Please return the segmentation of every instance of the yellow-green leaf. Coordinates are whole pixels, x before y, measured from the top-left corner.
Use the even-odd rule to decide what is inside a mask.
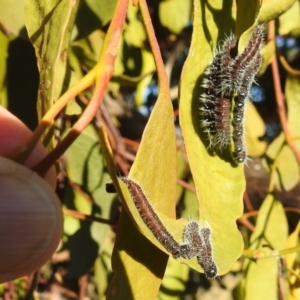
[[[145,90],[149,85],[151,81],[155,67],[155,66],[152,53],[145,49],[142,49],[141,54],[142,61],[141,70],[141,75],[148,74],[142,79],[140,81],[137,86],[135,96],[135,102],[137,106],[141,106],[143,103],[145,96]]]
[[[275,185],[278,189],[282,189],[286,191],[291,190],[299,181],[299,167],[295,157],[293,153],[290,148],[286,145],[284,145],[284,137],[282,133],[278,138],[275,139],[269,147],[267,151],[267,159],[275,162],[276,169],[277,171],[275,175]]]
[[[268,41],[261,50],[261,53],[263,57],[263,61],[258,74],[259,76],[265,73],[265,72],[267,68],[270,64],[271,59],[275,53],[276,49],[276,45],[274,40],[270,40],[272,41]]]
[[[187,265],[178,263],[173,259],[169,259],[165,274],[162,283],[159,294],[158,295],[157,300],[176,300],[180,299],[181,294],[185,291],[189,273],[189,268]]]
[[[65,203],[67,207],[86,214],[108,219],[110,218],[112,205],[115,195],[106,193],[105,188],[106,183],[111,180],[105,168],[100,146],[98,134],[93,126],[89,125],[81,134],[66,152],[65,156],[69,180],[80,188],[77,190],[71,186],[67,190],[65,197]],[[97,257],[98,253],[110,232],[108,225],[97,222],[76,222],[70,216],[65,224],[66,230],[69,234],[66,246],[74,257],[70,262],[69,276],[74,276],[88,271],[92,266]],[[78,244],[83,244],[87,242],[86,247],[78,247]],[[91,249],[87,249],[90,245]]]
[[[130,172],[129,177],[139,183],[147,196],[149,201],[160,216],[163,222],[168,227],[160,212],[170,217],[175,217],[176,187],[176,160],[175,131],[173,121],[173,112],[170,97],[165,97],[160,94],[144,132],[142,140],[135,160]],[[148,299],[154,299],[157,295],[168,257],[156,248],[140,234],[136,230],[126,214],[123,214],[119,223],[119,228],[113,256],[113,262],[114,270],[124,275],[117,274],[114,279],[110,288],[121,292],[116,296],[110,299],[122,299],[125,291],[131,290],[134,299],[142,299],[146,294]],[[122,189],[125,196],[126,203],[135,222],[143,234],[153,243],[166,252],[147,227],[141,218],[130,196],[126,187],[122,184]],[[126,274],[120,271],[124,268],[129,275],[127,278],[127,284],[122,277]],[[169,222],[173,224],[173,228],[176,228],[176,220],[170,218]]]
[[[265,152],[266,146],[266,142],[262,141],[258,139],[263,136],[265,132],[265,128],[263,120],[262,120],[257,111],[252,103],[247,103],[246,109],[245,112],[245,139],[247,147],[247,155],[254,157],[256,157],[260,156]]]
[[[300,27],[300,6],[299,1],[296,1],[286,12],[279,17],[279,26],[278,30],[279,34],[284,36],[292,33],[293,32],[297,32],[299,35]]]
[[[24,5],[23,1],[15,0],[8,1],[4,0],[0,0],[0,5],[1,9],[0,14],[0,22],[7,32],[7,33],[12,34],[16,36],[20,36],[26,39],[27,35],[24,26]]]
[[[233,167],[231,163],[220,157],[211,155],[207,150],[199,122],[199,96],[203,91],[200,86],[204,70],[209,64],[212,58],[212,54],[220,41],[226,36],[235,31],[234,22],[236,11],[235,5],[229,6],[223,6],[223,1],[213,1],[200,5],[199,1],[194,1],[194,28],[191,46],[183,71],[180,88],[180,122],[185,143],[188,157],[196,188],[200,218],[199,222],[202,226],[208,223],[212,229],[213,258],[216,263],[219,274],[227,273],[236,260],[241,254],[243,247],[242,237],[236,226],[236,220],[243,212],[242,197],[245,186],[245,181],[243,171],[243,166]],[[239,20],[236,30],[240,35],[243,29],[248,28],[254,24],[259,7],[256,1],[247,2],[248,11],[242,7],[238,15],[240,20],[244,20],[247,27]],[[244,47],[247,41],[242,34],[240,49]],[[250,29],[245,35],[252,34]]]
[[[168,258],[160,249],[167,252],[164,248],[156,239],[141,218],[138,211],[133,202],[126,186],[120,181],[121,191],[115,178],[109,145],[107,145],[105,154],[108,161],[108,166],[115,184],[127,210],[130,214],[130,219],[124,210],[121,215],[112,261],[113,269],[115,274],[109,288],[108,299],[143,299],[146,294],[148,299],[154,299],[158,292],[167,262]],[[176,139],[173,118],[173,109],[167,85],[160,88],[160,93],[144,132],[136,158],[128,176],[134,180],[142,187],[150,202],[166,227],[180,240],[183,230],[183,221],[175,221],[176,185]],[[103,136],[102,143],[107,143]],[[133,219],[136,226],[132,223]]]
[[[263,258],[259,259],[255,262],[252,261],[246,265],[245,275],[243,284],[244,290],[244,295],[243,299],[250,300],[265,300],[267,295],[268,299],[277,299],[278,269],[279,257],[274,256],[273,249],[278,250],[284,249],[288,233],[288,226],[284,210],[281,203],[271,195],[268,195],[260,209],[257,220],[256,226],[250,240],[251,245],[249,249],[257,249],[261,248],[265,245],[269,246],[261,250],[267,255],[273,255],[272,257]]]
[[[188,220],[193,219],[191,220],[196,220],[198,217],[198,203],[196,194],[186,189],[184,192],[184,197],[183,199],[185,208],[182,214],[182,217]],[[191,179],[189,182],[190,185],[194,186],[194,181],[193,183]]]
[[[264,0],[259,18],[260,23],[265,23],[276,18],[286,11],[296,2],[298,2],[295,0]]]
[[[298,283],[298,279],[296,275],[296,274],[299,276],[300,271],[298,267],[293,271],[297,272],[293,274],[292,273],[289,279],[290,285],[290,289],[289,294],[287,299],[290,300],[298,300],[300,297],[300,288]],[[291,248],[296,246],[299,245],[300,221],[298,224],[296,228],[292,234],[288,237],[286,245],[286,248]],[[294,268],[294,266],[297,266],[297,258],[299,254],[299,253],[295,252],[294,253],[288,254],[286,257],[286,265],[289,270]]]
[[[116,7],[117,1],[118,0],[100,0],[102,1],[94,0],[85,0],[85,3],[98,19],[99,20],[102,27],[106,25],[111,20]]]
[[[184,0],[186,1],[178,0],[167,0],[159,2],[159,16],[161,24],[175,34],[179,34],[183,29],[183,28],[187,26],[190,19],[191,14],[192,2],[191,0]]]
[[[111,266],[111,256],[113,248],[113,244],[115,235],[113,231],[111,230],[110,229],[110,234],[106,240],[105,241],[104,245],[102,245],[101,253],[97,258],[95,262],[94,268],[95,284],[97,288],[97,295],[99,300],[103,300],[106,299],[106,295],[109,282],[108,283],[108,278],[110,278],[112,273]]]
[[[299,242],[298,243],[299,238],[300,228],[300,222],[298,222],[298,224],[294,231],[289,236],[286,243],[286,248],[291,248],[297,246]],[[295,253],[288,254],[286,257],[286,264],[287,268],[293,269],[292,268],[297,258],[298,254],[297,252],[293,252]],[[296,278],[294,275],[294,280],[296,280]]]
[[[146,36],[144,25],[141,20],[139,13],[139,9],[138,6],[136,6],[130,5],[128,11],[127,15],[128,23],[124,31],[124,38],[127,44],[132,47],[143,47],[147,37]]]
[[[288,231],[287,222],[284,209],[280,201],[275,198],[271,195],[268,195],[264,201],[259,211],[259,212],[254,232],[251,236],[250,241],[251,244],[250,249],[256,249],[264,245],[269,245],[273,249],[281,250],[285,248]]]
[[[75,18],[79,3],[79,1],[70,0],[64,1],[51,0],[45,1],[38,1],[24,0],[25,10],[25,22],[29,37],[35,49],[38,62],[38,66],[40,74],[40,81],[38,95],[38,115],[40,119],[43,116],[66,88],[64,84],[68,83],[65,77],[67,73],[67,57],[71,34]]]

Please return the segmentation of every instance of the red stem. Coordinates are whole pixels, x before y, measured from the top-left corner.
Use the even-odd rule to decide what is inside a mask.
[[[117,5],[116,10],[107,34],[103,47],[103,53],[100,58],[101,62],[99,69],[102,72],[96,76],[98,79],[93,96],[89,104],[86,108],[81,117],[75,124],[71,130],[55,149],[54,149],[40,162],[32,169],[43,176],[61,155],[62,155],[81,133],[92,120],[100,106],[109,81],[113,73],[115,60],[118,52],[118,48],[128,7],[129,0],[119,0]]]
[[[277,101],[277,111],[278,113],[285,138],[287,144],[290,148],[294,154],[299,166],[300,166],[300,154],[292,140],[291,134],[289,129],[286,114],[285,103],[283,93],[281,87],[279,72],[278,64],[276,55],[274,54],[271,61],[271,66],[274,84],[276,103]],[[269,40],[271,39],[275,39],[275,22],[274,20],[269,22],[269,32],[268,36]]]

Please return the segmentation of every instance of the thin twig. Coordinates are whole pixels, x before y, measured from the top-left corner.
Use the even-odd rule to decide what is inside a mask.
[[[195,187],[194,187],[188,183],[183,180],[179,178],[177,180],[177,184],[178,184],[183,187],[187,190],[188,190],[193,193],[196,193],[196,191]]]
[[[84,300],[85,298],[86,291],[88,282],[88,278],[87,274],[86,274],[81,277],[80,276],[79,283],[79,291],[78,300]]]
[[[253,224],[250,223],[249,220],[244,217],[242,217],[237,220],[240,224],[241,224],[245,226],[247,228],[252,232],[255,230],[255,226],[254,228]]]
[[[284,69],[291,75],[298,76],[300,75],[300,71],[295,69],[291,67],[285,58],[282,54],[279,54],[278,57],[279,57],[279,61],[280,61]]]
[[[37,287],[38,283],[38,280],[39,274],[37,270],[36,273],[35,271],[31,277],[30,287],[29,288],[27,292],[25,298],[24,296],[24,300],[32,300],[33,298],[33,294]]]
[[[248,211],[253,211],[254,209],[251,203],[251,201],[247,192],[246,190],[244,193],[244,198],[243,196],[245,205],[246,206]]]
[[[146,0],[139,0],[139,4],[141,12],[145,26],[151,48],[156,66],[159,85],[160,89],[160,93],[164,96],[170,98],[169,82],[168,78],[162,58],[160,51],[160,48],[158,44],[152,23],[147,4]]]
[[[276,55],[274,54],[271,61],[271,65],[272,73],[274,84],[275,94],[277,105],[277,109],[279,116],[281,124],[287,145],[288,145],[294,154],[299,166],[300,166],[300,154],[292,140],[291,134],[288,125],[285,106],[283,93],[281,87],[279,71],[277,59]],[[269,22],[269,29],[268,38],[271,39],[275,39],[275,22],[274,20]]]
[[[114,226],[118,224],[114,221],[109,220],[94,216],[84,214],[77,211],[72,210],[64,208],[63,211],[63,212],[65,215],[69,215],[75,217],[79,219],[85,220],[93,222],[97,222],[100,223]]]
[[[43,176],[55,162],[68,148],[72,144],[91,121],[95,115],[104,97],[108,83],[113,73],[114,67],[114,63],[118,53],[119,44],[121,37],[127,11],[129,0],[119,0],[112,20],[103,45],[95,76],[97,83],[91,100],[88,106],[87,106],[80,119],[75,123],[73,127],[63,140],[40,162],[32,169]]]

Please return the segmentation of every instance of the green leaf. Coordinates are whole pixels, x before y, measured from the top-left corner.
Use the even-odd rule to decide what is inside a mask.
[[[272,41],[268,41],[263,47],[262,46],[261,53],[263,57],[263,61],[262,64],[258,73],[259,76],[265,73],[265,72],[267,68],[270,64],[272,58],[276,51],[276,45],[274,40],[270,40]]]
[[[198,217],[198,202],[196,194],[186,189],[184,192],[183,203],[184,201],[184,208],[185,208],[182,214],[182,217],[188,220],[196,220]],[[194,182],[191,180],[190,179],[189,184],[192,186],[194,186]]]
[[[78,278],[82,276],[88,272],[93,266],[98,254],[99,250],[99,244],[92,238],[91,233],[91,222],[82,221],[79,229],[72,235],[68,239],[68,240],[64,246],[69,250],[70,260],[68,266],[68,271],[64,277],[67,279]],[[85,246],[78,246],[83,245]]]
[[[95,262],[94,271],[95,280],[95,284],[97,287],[97,292],[98,298],[99,300],[107,298],[106,297],[106,293],[108,288],[109,280],[112,274],[111,265],[111,255],[113,248],[113,244],[115,236],[114,232],[110,229],[110,234],[106,240],[101,250],[101,255],[98,256]]]
[[[299,235],[300,231],[300,222],[298,222],[298,224],[295,230],[289,236],[287,240],[286,247],[287,248],[289,248],[296,247],[298,244]],[[287,268],[292,268],[297,259],[298,255],[297,251],[293,253],[289,254],[286,257],[286,262]],[[293,280],[296,280],[296,276],[293,276]]]
[[[124,295],[129,299],[142,299],[146,297],[153,300],[157,295],[166,266],[168,258],[162,251],[167,252],[165,248],[158,242],[150,230],[145,224],[133,202],[128,190],[122,181],[118,182],[115,176],[111,150],[106,139],[103,135],[102,141],[105,151],[107,165],[119,194],[130,217],[123,211],[120,219],[112,261],[113,269],[115,273],[109,288],[108,299],[124,299]],[[184,221],[175,221],[175,208],[177,195],[176,182],[177,177],[176,170],[176,138],[173,117],[173,110],[167,80],[165,80],[165,86],[160,86],[160,92],[144,132],[136,158],[128,176],[139,184],[147,196],[148,200],[166,227],[175,237],[178,241],[182,240]],[[159,70],[162,74],[165,70]]]
[[[199,95],[203,92],[200,86],[203,72],[211,60],[213,51],[224,37],[234,31],[234,21],[236,10],[236,6],[222,6],[224,1],[214,1],[210,4],[200,6],[199,1],[194,1],[194,30],[189,55],[185,64],[181,80],[180,91],[180,122],[185,142],[187,153],[197,192],[199,214],[200,216],[199,222],[203,227],[207,222],[212,229],[213,258],[218,268],[218,274],[223,274],[229,271],[236,260],[241,254],[243,247],[243,241],[241,235],[236,226],[236,219],[241,216],[243,208],[242,198],[245,187],[245,182],[243,170],[243,166],[233,167],[231,163],[217,156],[213,156],[209,154],[204,143],[199,122]],[[245,20],[248,27],[254,24],[256,13],[259,9],[257,2],[247,2],[248,11],[242,7],[238,15],[240,20]],[[236,31],[241,33],[242,22],[238,22]],[[243,37],[239,48],[243,47],[247,41]],[[251,30],[245,33],[250,35]]]
[[[128,23],[124,31],[124,40],[126,41],[127,45],[131,47],[142,48],[144,47],[144,44],[147,38],[144,25],[140,17],[139,9],[138,6],[136,6],[130,5],[128,11],[127,15]]]
[[[295,157],[293,153],[289,147],[285,143],[284,135],[282,134],[272,142],[268,149],[266,155],[267,155],[267,159],[270,163],[269,170],[274,163],[276,168],[275,181],[275,185],[278,189],[287,191],[291,189],[296,186],[299,181],[299,167]]]
[[[71,34],[79,2],[71,0],[63,1],[51,0],[39,2],[38,1],[24,0],[25,10],[25,22],[29,37],[35,49],[38,62],[38,66],[40,74],[40,80],[38,98],[38,114],[40,118],[47,112],[52,105],[59,97],[63,91],[67,89],[69,78],[69,71],[67,67],[67,57]]]
[[[82,72],[80,68],[80,64],[84,65],[85,66],[89,69],[91,69],[96,65],[98,57],[94,54],[90,48],[89,41],[86,39],[82,39],[72,44],[72,51],[76,57],[79,63],[78,70]]]
[[[243,283],[244,295],[243,299],[250,300],[262,300],[266,299],[266,295],[268,295],[268,299],[277,299],[278,261],[279,257],[274,256],[273,249],[278,250],[284,249],[288,233],[288,226],[284,210],[281,203],[271,195],[268,195],[260,209],[257,220],[256,226],[250,240],[251,244],[250,249],[257,249],[261,248],[265,245],[267,245],[271,248],[264,248],[265,253],[273,256],[269,257],[264,257],[246,265],[246,272]]]
[[[178,149],[177,152],[177,176],[182,180],[186,180],[187,175],[189,172],[189,167],[187,164],[186,158],[185,154],[180,150],[182,149]],[[185,193],[186,190],[181,184],[177,183],[177,203],[179,202],[182,197],[183,193]],[[186,206],[185,208],[184,212],[186,210]]]
[[[265,132],[265,126],[263,121],[252,103],[247,103],[247,108],[245,111],[245,139],[247,147],[247,155],[251,156],[252,157],[256,157],[261,156],[265,151],[267,146],[265,141],[261,141],[258,139],[263,136]]]
[[[155,65],[153,55],[145,45],[147,37],[144,25],[141,20],[140,16],[140,12],[138,6],[134,6],[130,5],[127,16],[128,21],[124,31],[124,39],[122,53],[120,52],[119,58],[122,58],[122,64],[124,64],[123,68],[125,68],[124,73],[130,76],[137,76],[141,77],[137,85],[135,96],[135,102],[137,106],[141,106],[143,102],[144,98],[145,89],[149,86],[150,82],[155,71]]]
[[[290,285],[290,289],[289,294],[287,299],[290,300],[296,300],[300,298],[300,288],[298,283],[298,279],[296,274],[291,274],[290,278],[289,279]],[[300,221],[298,224],[296,228],[292,234],[288,237],[286,245],[287,248],[291,248],[296,246],[299,245]],[[292,269],[296,264],[297,266],[297,258],[299,254],[299,253],[295,252],[294,253],[288,254],[286,257],[286,265],[288,269]]]
[[[186,265],[177,263],[174,259],[169,259],[160,290],[156,300],[178,300],[186,288],[186,283],[188,279],[189,271],[189,267]]]
[[[100,22],[102,27],[108,24],[109,21],[111,20],[115,10],[117,2],[117,0],[100,0],[102,1],[94,0],[85,0],[85,2],[91,11],[96,15]]]
[[[263,1],[257,1],[253,0],[249,3],[248,1],[243,1],[239,2],[237,7],[236,28],[236,36],[241,38],[239,42],[239,52],[242,52],[241,51],[246,44],[249,38],[252,33],[251,31],[245,32],[249,27],[253,26],[255,21],[257,22],[257,18],[260,14],[261,6],[263,5]]]
[[[130,218],[123,210],[119,223],[115,246],[113,254],[112,263],[115,274],[110,285],[108,293],[108,299],[143,299],[146,294],[148,299],[154,299],[157,295],[166,266],[168,258],[160,249],[167,252],[164,248],[156,239],[150,230],[145,224],[133,202],[126,186],[116,178],[111,151],[107,138],[102,130],[100,135],[108,168],[115,185],[127,211],[130,213]],[[163,86],[160,91],[157,101],[144,132],[136,158],[130,172],[129,177],[140,184],[152,205],[164,224],[176,237],[181,241],[184,224],[182,221],[175,221],[176,187],[176,159],[175,130],[173,120],[173,109],[167,86]],[[136,223],[136,228],[132,222]],[[177,228],[180,223],[180,229]]]
[[[65,155],[69,180],[80,187],[80,189],[70,188],[69,192],[65,195],[65,203],[68,208],[90,215],[97,216],[105,219],[109,219],[112,205],[115,195],[106,193],[105,188],[106,183],[111,180],[104,165],[98,134],[93,126],[89,125],[81,134],[66,152]],[[69,217],[65,225],[68,233],[72,233],[69,237],[66,245],[74,259],[70,260],[70,268],[68,274],[69,277],[75,277],[80,276],[89,270],[92,266],[98,255],[99,251],[106,240],[110,231],[108,225],[97,222],[93,222],[81,221],[77,229],[78,223],[76,223]],[[85,247],[77,247],[81,244],[85,244]]]
[[[187,26],[191,16],[192,1],[190,0],[183,1],[179,0],[167,0],[159,2],[159,18],[162,25],[167,28],[173,33],[178,34],[183,30],[183,28]]]
[[[265,23],[276,18],[286,11],[296,2],[299,2],[296,0],[264,0],[260,14],[259,18],[259,22],[261,23]]]
[[[280,250],[285,248],[286,241],[288,232],[287,222],[284,210],[282,205],[280,201],[275,198],[271,195],[268,195],[260,209],[257,220],[255,229],[250,239],[251,246],[249,247],[252,249],[256,249],[266,244],[270,246],[274,249]]]
[[[145,90],[149,85],[152,79],[154,70],[155,70],[155,64],[154,62],[152,53],[145,49],[142,49],[141,52],[142,63],[141,67],[141,71],[140,75],[149,74],[144,76],[140,81],[137,86],[135,94],[135,102],[137,106],[141,106],[143,103],[145,95]]]
[[[284,36],[293,33],[297,32],[299,36],[300,26],[299,24],[300,20],[300,6],[299,1],[295,1],[295,3],[283,14],[279,17],[279,26],[278,30],[279,34]]]
[[[179,230],[175,216],[176,194],[176,160],[175,131],[173,121],[173,111],[170,97],[164,93],[160,93],[144,132],[140,146],[133,165],[129,173],[129,177],[139,183],[147,196],[149,201],[160,217],[165,226],[173,233],[178,232],[177,236],[182,234],[183,230],[183,223],[181,222],[181,230]],[[125,206],[130,213],[130,216],[143,235],[139,233],[126,213],[122,212],[119,224],[113,256],[113,268],[116,274],[110,286],[110,291],[118,291],[114,297],[110,293],[110,297],[114,299],[124,299],[124,295],[128,295],[128,299],[143,299],[146,294],[148,299],[154,299],[158,292],[165,269],[168,257],[153,245],[154,244],[163,251],[166,252],[162,245],[158,242],[141,218],[138,211],[133,202],[126,186],[121,182],[122,193],[125,197]],[[149,239],[153,244],[148,241]]]
[[[4,0],[0,0],[0,8],[1,6],[0,15],[0,22],[7,32],[16,36],[19,36],[25,39],[28,39],[26,31],[24,27],[24,5],[23,1],[15,0],[8,1]]]
[[[79,219],[72,216],[66,215],[64,217],[64,234],[68,236],[74,235],[76,231],[79,230],[80,226],[80,221]]]
[[[101,157],[101,151],[99,143],[97,134],[93,126],[89,125],[81,134],[72,145],[66,152],[66,156],[68,163],[67,168],[69,176],[69,180],[81,186],[85,187],[88,191],[92,192],[99,187],[99,182],[102,176],[103,169],[104,167],[104,163]]]
[[[76,26],[72,36],[76,35],[76,39],[87,38],[85,37],[94,31],[101,29],[108,24],[111,20],[117,4],[117,0],[100,0],[102,1],[94,0],[87,0],[83,1],[80,1],[80,6],[78,12],[76,16]]]

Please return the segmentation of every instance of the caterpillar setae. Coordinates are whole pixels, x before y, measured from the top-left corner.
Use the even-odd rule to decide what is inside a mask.
[[[236,97],[234,97],[234,104],[232,124],[233,126],[232,136],[234,149],[232,153],[234,161],[237,163],[241,163],[245,161],[246,157],[246,153],[244,144],[243,131],[244,109],[246,99],[249,95],[249,92],[257,72],[261,64],[262,60],[260,49],[264,39],[263,28],[262,26],[257,26],[243,52],[236,59],[236,65],[233,74],[234,90],[238,91]]]
[[[200,111],[201,127],[203,128],[209,142],[208,147],[221,152],[226,149],[231,149],[232,160],[236,163],[243,163],[246,158],[246,152],[244,144],[244,134],[243,129],[245,100],[248,96],[251,87],[262,61],[262,57],[260,52],[264,39],[263,26],[258,24],[255,28],[246,46],[241,54],[237,54],[237,39],[232,35],[228,36],[223,43],[215,52],[211,63],[204,72],[204,78],[202,84],[204,88],[204,92],[200,97],[201,106]],[[229,147],[230,143],[234,146]]]
[[[224,77],[230,77],[231,69],[229,66],[233,65],[231,56],[234,55],[236,46],[236,39],[231,35],[225,40],[223,45],[216,51],[212,62],[206,70],[204,74],[205,76],[202,85],[206,91],[201,95],[200,100],[204,105],[200,108],[200,115],[203,116],[201,125],[209,138],[209,147],[216,149],[221,150],[230,144],[231,139],[230,136],[230,118],[232,102],[230,98],[230,92],[222,85],[227,82]]]
[[[196,257],[199,264],[203,269],[205,274],[208,278],[214,278],[218,277],[217,272],[218,274],[217,268],[212,256],[212,249],[210,240],[210,236],[211,232],[210,228],[206,227],[201,228],[196,221],[190,221],[186,226],[184,232],[184,241],[189,248],[189,258],[197,256]]]
[[[132,180],[127,177],[119,177],[126,185],[130,193],[134,203],[139,213],[145,224],[150,230],[155,237],[175,259],[181,258],[189,258],[187,245],[181,245],[175,240],[170,232],[166,228],[161,221],[151,205],[148,200],[145,194],[139,184]]]
[[[139,184],[127,177],[119,177],[119,179],[123,181],[127,187],[130,193],[134,203],[141,217],[146,225],[155,237],[175,259],[181,258],[189,259],[193,257],[196,257],[204,272],[208,278],[217,278],[217,268],[212,256],[212,249],[210,239],[211,230],[207,227],[200,228],[199,224],[194,221],[188,222],[184,230],[184,243],[181,245],[177,242],[163,224],[149,202],[145,194]]]

